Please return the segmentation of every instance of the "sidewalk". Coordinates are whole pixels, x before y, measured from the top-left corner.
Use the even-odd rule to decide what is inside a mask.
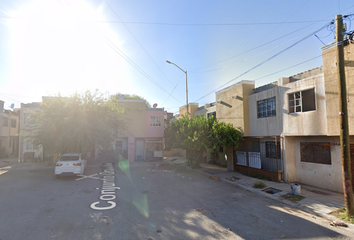
[[[194,170],[209,177],[235,185],[252,192],[275,200],[310,213],[332,221],[343,222],[330,214],[328,214],[339,208],[344,207],[344,201],[343,194],[318,188],[310,186],[302,185],[300,186],[301,192],[301,196],[306,197],[298,202],[293,202],[282,197],[286,194],[291,192],[291,183],[282,183],[270,181],[265,181],[266,187],[262,189],[253,188],[254,183],[260,181],[259,179],[253,178],[234,171],[229,171],[225,168],[217,165],[201,163],[201,168]],[[181,157],[167,157],[163,160],[169,164],[178,165],[182,165],[188,167],[187,160]],[[354,230],[354,224],[347,224],[350,228]],[[263,191],[268,189],[270,193]]]
[[[18,162],[18,158],[3,158],[5,159],[0,159],[0,168],[8,166]]]

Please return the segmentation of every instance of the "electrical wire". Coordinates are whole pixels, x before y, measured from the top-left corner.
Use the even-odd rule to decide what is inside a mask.
[[[209,67],[226,61],[241,55],[252,51],[269,44],[288,36],[299,31],[303,29],[311,26],[317,23],[325,21],[328,22],[328,20],[323,19],[313,22],[313,23],[301,28],[282,36],[278,38],[272,40],[260,45],[241,53],[237,54],[225,59],[217,61],[213,63],[206,65],[205,66],[190,70],[190,72],[194,72],[194,71]],[[334,32],[334,26],[333,24],[328,26],[329,27],[331,32]],[[344,18],[349,18],[353,17],[354,14],[347,14],[349,15],[345,15]],[[351,6],[345,9],[346,10],[350,9],[354,7],[354,5]]]
[[[271,76],[284,71],[298,66],[311,61],[317,59],[317,58],[322,57],[322,55],[318,55],[320,56],[317,56],[302,62],[291,66],[275,72],[267,75],[265,76],[260,77],[253,80],[255,81]]]
[[[158,65],[151,56],[140,42],[131,31],[118,15],[116,12],[109,3],[105,0],[105,2],[109,7],[111,10],[115,15],[128,31],[133,37],[140,46],[148,56],[150,59],[160,71],[166,78],[171,84],[172,85],[173,85],[172,81],[171,81]],[[181,92],[180,95],[182,95]]]
[[[106,40],[105,43],[118,54],[126,61],[137,70],[150,81],[153,83],[163,91],[167,94],[169,94],[170,93],[159,84],[142,69],[131,59],[121,50],[106,36],[100,31],[101,30],[96,29],[97,32],[101,34],[102,37]],[[181,103],[183,102],[179,100],[173,96],[172,96],[174,99]],[[68,4],[73,8],[74,8],[69,2]],[[62,5],[64,4],[58,0]]]
[[[281,54],[286,51],[290,49],[306,39],[314,35],[315,34],[328,26],[328,24],[325,25],[312,33],[302,38],[298,41],[270,57],[258,64],[246,71],[234,78],[217,88],[198,99],[194,101],[196,102],[213,93],[223,87],[227,85],[248,73],[257,68],[268,62]],[[333,22],[329,23],[332,24],[332,23]]]
[[[281,39],[286,37],[297,32],[302,30],[312,25],[314,24],[312,24],[301,28],[277,38],[262,44],[258,46],[243,52],[232,56],[222,60],[214,62],[214,63],[201,67],[194,69],[190,70],[190,72],[192,72],[201,69],[205,68],[221,63],[239,56],[257,49]]]
[[[302,21],[282,22],[264,22],[244,23],[176,23],[156,22],[145,22],[139,21],[141,22],[135,21],[126,21],[126,22],[107,20],[109,21],[98,21],[96,22],[109,23],[118,23],[129,24],[150,25],[154,25],[175,26],[224,26],[245,26],[266,25],[275,25],[283,23],[286,24],[299,24],[303,23],[320,22],[315,20],[311,21]],[[324,22],[326,20],[319,20]]]

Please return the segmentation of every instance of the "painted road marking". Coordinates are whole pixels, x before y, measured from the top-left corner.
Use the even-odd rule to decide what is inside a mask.
[[[83,175],[78,175],[78,176],[82,177],[75,180],[80,180],[88,178],[92,179],[101,180],[105,180],[97,177],[93,177],[99,174],[96,174],[98,173],[87,176]]]
[[[103,180],[101,189],[100,194],[99,201],[93,202],[90,206],[91,209],[96,210],[109,210],[115,208],[117,204],[114,200],[116,199],[116,190],[118,190],[121,188],[116,186],[115,181],[115,175],[114,168],[112,164],[113,163],[107,163],[103,165],[104,167],[104,171],[98,174],[103,175],[103,179],[99,180]],[[97,180],[98,178],[93,177]]]

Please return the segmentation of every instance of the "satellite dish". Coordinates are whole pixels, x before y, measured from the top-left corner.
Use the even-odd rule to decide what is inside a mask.
[[[159,105],[156,103],[154,105],[153,103],[153,108],[155,108]]]
[[[13,111],[14,107],[14,103],[13,102],[10,106],[10,107]]]

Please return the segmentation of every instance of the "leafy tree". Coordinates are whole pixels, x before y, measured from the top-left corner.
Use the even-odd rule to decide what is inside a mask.
[[[234,147],[237,147],[239,143],[243,138],[243,134],[241,130],[239,129],[234,128],[232,124],[223,122],[217,122],[212,127],[210,135],[209,134],[210,143],[209,147],[212,149],[216,149],[218,147],[224,147],[228,148],[232,147],[232,152],[231,149],[227,149],[226,153],[228,157],[228,159],[232,159],[233,155]],[[217,156],[219,155],[215,152],[213,153]]]
[[[210,143],[209,147],[214,149],[217,147],[230,147],[237,146],[239,141],[243,139],[243,135],[241,130],[234,128],[232,124],[228,123],[222,122],[217,121],[212,127],[210,132],[209,139],[209,143]]]
[[[52,155],[69,152],[84,152],[90,149],[95,145],[107,147],[116,136],[120,129],[124,128],[124,120],[123,116],[118,110],[116,102],[104,99],[103,95],[96,90],[95,92],[87,91],[82,94],[77,93],[69,97],[63,97],[59,95],[55,97],[49,97],[42,100],[41,111],[33,112],[31,116],[31,120],[34,124],[30,131],[35,144],[41,144],[46,152]]]
[[[166,148],[179,148],[191,151],[199,152],[196,158],[196,165],[199,165],[199,159],[203,151],[209,148],[214,148],[223,146],[226,147],[237,145],[237,142],[242,139],[242,133],[237,129],[233,128],[231,124],[227,124],[223,122],[219,122],[213,118],[206,118],[203,116],[199,116],[191,120],[190,118],[184,117],[173,122],[166,128],[164,133]]]

